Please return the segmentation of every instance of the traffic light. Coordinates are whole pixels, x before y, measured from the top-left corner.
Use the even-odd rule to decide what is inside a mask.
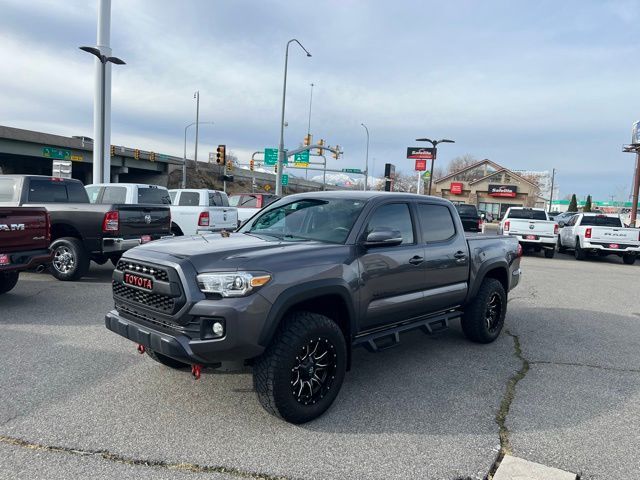
[[[137,160],[141,159],[140,158],[140,151],[139,149],[135,149],[134,152],[134,158]]]
[[[226,146],[224,145],[220,145],[217,147],[216,162],[219,165],[225,165],[226,161]]]
[[[303,141],[304,146],[310,146],[312,142],[312,136],[311,134],[307,134],[304,139],[304,143]]]
[[[321,147],[317,149],[318,153],[319,156],[323,155],[323,147],[322,149]],[[320,139],[318,143],[320,146],[324,146],[325,144],[325,143],[324,139]]]
[[[112,145],[110,147],[110,153],[111,157],[115,156],[115,147],[116,146]]]
[[[156,156],[155,152],[150,152],[149,156],[149,160],[152,162],[154,162],[156,160]]]
[[[278,171],[278,167],[277,162],[274,166],[274,173],[278,174],[277,173]]]
[[[234,165],[232,160],[230,159],[226,162],[227,170],[230,172],[232,172],[234,168]]]
[[[338,145],[336,145],[335,150],[334,154],[333,152],[333,157],[336,159],[338,159],[340,154],[340,146]]]
[[[254,171],[254,161],[252,158],[249,163],[250,171]]]

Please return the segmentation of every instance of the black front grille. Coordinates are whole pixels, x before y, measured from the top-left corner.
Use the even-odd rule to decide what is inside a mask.
[[[171,297],[143,291],[114,280],[112,283],[113,293],[115,297],[127,301],[143,305],[146,308],[169,315],[174,313],[176,305],[176,300]]]
[[[159,267],[144,265],[136,262],[124,260],[120,260],[117,265],[116,269],[123,272],[126,270],[135,273],[142,273],[153,276],[156,280],[168,282],[169,280],[169,275],[167,270]]]

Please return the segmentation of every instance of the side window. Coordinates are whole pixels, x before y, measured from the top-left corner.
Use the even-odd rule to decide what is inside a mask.
[[[239,205],[238,206],[246,207],[251,208],[257,208],[257,197],[252,195],[243,195]]]
[[[436,242],[448,240],[455,235],[455,226],[449,210],[446,206],[420,203],[417,206],[422,233],[422,238],[424,242]]]
[[[182,191],[179,200],[179,206],[199,206],[199,200],[200,194],[197,192],[186,192]]]
[[[229,206],[228,196],[216,191],[214,192],[209,192],[209,206],[213,206],[222,207]]]
[[[168,193],[170,194],[170,200],[171,204],[175,204],[175,200],[177,193],[176,191],[172,191]]]
[[[82,183],[77,181],[75,182],[68,182],[67,185],[68,200],[72,203],[89,203],[88,195]]]
[[[96,203],[99,196],[100,192],[103,187],[97,186],[87,186],[86,188],[85,186],[89,199],[90,203]]]
[[[370,219],[366,229],[365,236],[377,229],[391,229],[400,231],[403,239],[402,244],[410,244],[414,243],[414,235],[412,221],[408,204],[404,203],[395,203],[382,206],[377,208]]]
[[[126,201],[126,187],[105,187],[102,200],[102,203],[107,204],[124,204]]]

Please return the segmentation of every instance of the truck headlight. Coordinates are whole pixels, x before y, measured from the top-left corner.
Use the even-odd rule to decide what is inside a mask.
[[[199,287],[202,292],[207,293],[218,294],[224,297],[238,297],[247,295],[255,288],[261,287],[271,280],[271,275],[267,274],[254,274],[247,272],[224,272],[220,273],[205,273],[197,275],[197,282]]]

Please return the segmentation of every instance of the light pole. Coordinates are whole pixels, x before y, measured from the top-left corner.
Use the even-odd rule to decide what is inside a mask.
[[[184,151],[183,155],[182,176],[182,189],[186,188],[187,167],[186,166],[186,148],[187,132],[188,128],[194,125],[198,125],[198,122],[193,122],[185,126],[184,133]],[[214,124],[214,122],[199,122],[201,124]]]
[[[310,138],[311,132],[311,121],[312,103],[313,93],[314,83],[311,83],[310,86],[311,87],[310,92],[309,114],[308,123],[308,128],[307,137]],[[308,179],[308,169],[306,169],[305,172],[305,179]]]
[[[555,179],[555,174],[556,170],[554,167],[552,171],[551,187],[548,213],[551,213],[552,209],[553,194]]]
[[[283,88],[281,116],[280,129],[280,137],[278,155],[276,181],[276,195],[282,196],[282,174],[284,159],[284,139],[285,107],[286,91],[289,45],[293,42],[297,43],[306,53],[308,58],[312,56],[301,43],[296,39],[292,39],[287,42],[285,54],[284,79]]]
[[[426,138],[419,138],[415,141],[425,141],[431,143],[433,147],[433,152],[431,162],[431,169],[429,179],[428,195],[431,195],[432,187],[433,176],[434,164],[437,154],[437,145],[441,143],[455,143],[455,141],[449,139],[433,140]]]
[[[365,163],[365,171],[364,188],[365,192],[368,188],[368,164],[369,142],[369,131],[367,127],[364,123],[361,123],[361,126],[365,128],[367,136],[366,154]]]
[[[105,179],[107,172],[105,172],[105,158],[107,158],[107,153],[105,129],[106,117],[106,65],[108,62],[119,65],[125,65],[124,61],[117,57],[103,55],[99,48],[84,46],[80,47],[80,49],[93,55],[101,62],[101,72],[100,76],[101,88],[100,111],[99,115],[93,117],[99,119],[99,139],[94,139],[93,158],[93,183],[110,183],[110,177]]]
[[[197,160],[198,162],[198,148],[199,126],[199,91],[195,91],[193,99],[194,97],[196,100],[197,107],[196,108],[196,119],[195,126],[196,124],[195,143],[195,150],[194,154],[195,166],[196,171],[198,167]]]

